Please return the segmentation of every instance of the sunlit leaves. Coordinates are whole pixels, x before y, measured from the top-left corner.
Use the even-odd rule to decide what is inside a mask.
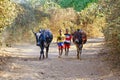
[[[12,23],[12,21],[16,16],[17,13],[16,6],[17,8],[16,4],[13,3],[7,0],[0,0],[0,31],[1,31],[8,25]]]
[[[104,9],[105,10],[103,10],[106,15],[107,26],[106,24],[107,27],[104,29],[104,32],[105,38],[111,48],[112,51],[115,51],[112,53],[120,53],[120,10],[119,12],[120,8],[120,0],[102,0],[101,3],[101,4]]]
[[[88,36],[93,37],[97,37],[102,35],[102,30],[105,25],[105,17],[103,16],[104,17],[98,15],[101,14],[99,11],[98,7],[100,6],[96,3],[91,3],[91,5],[90,3],[88,7],[87,7],[79,13],[80,18],[79,16],[80,19],[79,20],[82,28],[87,32]]]

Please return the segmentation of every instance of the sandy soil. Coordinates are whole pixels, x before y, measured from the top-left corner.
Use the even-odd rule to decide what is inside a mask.
[[[12,55],[12,58],[8,60],[10,61],[4,66],[4,70],[0,71],[0,80],[120,80],[120,78],[119,76],[115,76],[114,74],[109,67],[101,57],[100,55],[99,57],[99,53],[102,48],[103,44],[103,38],[98,38],[94,39],[89,39],[87,43],[86,43],[83,48],[82,57],[81,55],[82,60],[78,60],[76,57],[76,49],[73,43],[70,49],[69,56],[62,55],[62,58],[58,58],[58,52],[57,45],[53,43],[51,44],[49,54],[49,58],[47,59],[42,60],[38,60],[39,56],[39,47],[38,47],[34,45],[24,44],[26,45],[17,45],[10,48],[2,48],[1,51],[8,53]]]

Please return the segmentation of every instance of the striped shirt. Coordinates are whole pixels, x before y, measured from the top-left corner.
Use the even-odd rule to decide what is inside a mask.
[[[72,38],[71,34],[64,34],[65,36],[65,41],[63,42],[70,43],[71,42],[71,38]]]

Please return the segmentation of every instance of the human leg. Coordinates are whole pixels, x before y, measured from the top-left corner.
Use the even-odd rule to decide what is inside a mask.
[[[66,44],[65,47],[65,55],[68,56],[70,45],[71,44]]]
[[[58,57],[60,58],[62,56],[63,50],[64,45],[63,42],[61,42],[58,44],[59,52],[59,56]]]

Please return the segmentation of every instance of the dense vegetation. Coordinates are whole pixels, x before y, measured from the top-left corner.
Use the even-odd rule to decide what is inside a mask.
[[[3,30],[5,26],[7,26],[12,23],[12,22],[16,16],[18,12],[18,9],[16,9],[17,5],[16,4],[11,2],[7,0],[0,0],[0,31],[2,31]],[[6,7],[6,5],[7,5],[7,6]]]
[[[1,32],[7,27],[11,25],[9,24],[12,24],[17,15],[21,10],[21,9],[18,4],[17,6],[16,4],[11,2],[7,0],[0,0],[0,47],[2,45],[1,41],[2,43],[2,39],[1,35],[2,37]]]
[[[109,49],[109,53],[111,54],[110,56],[112,57],[110,57],[113,62],[115,61],[115,64],[119,66],[120,66],[119,62],[120,63],[120,11],[119,13],[120,7],[120,0],[106,0],[108,1],[104,0],[100,3],[102,3],[103,11],[105,13],[106,19],[106,27],[104,29],[104,34],[106,42],[107,48],[105,49]],[[118,62],[116,62],[117,60]]]
[[[41,28],[48,28],[55,32],[52,33],[56,33],[57,30],[61,28],[64,30],[66,27],[71,28],[81,28],[83,25],[84,22],[86,27],[86,21],[88,20],[90,15],[89,15],[86,20],[86,15],[82,15],[82,13],[78,13],[74,10],[72,8],[68,8],[64,9],[60,7],[62,4],[66,5],[69,7],[72,4],[67,5],[68,4],[64,4],[65,3],[64,0],[30,0],[24,0],[20,1],[12,0],[10,1],[4,0],[1,1],[1,6],[3,6],[5,2],[6,1],[7,3],[5,4],[12,4],[10,5],[14,7],[6,6],[7,7],[11,7],[9,8],[14,9],[14,11],[10,10],[10,11],[13,15],[11,15],[9,16],[13,18],[5,17],[10,19],[8,27],[2,32],[2,39],[1,43],[4,43],[8,45],[8,43],[11,44],[13,42],[18,42],[22,41],[24,42],[29,41],[29,42],[33,41],[34,37],[31,31],[33,28],[36,31],[40,29]],[[92,31],[88,31],[91,29],[88,29],[87,32],[90,32],[87,34],[91,34],[90,36],[94,36],[94,35],[90,33],[92,33]],[[94,2],[91,0],[90,2],[86,0],[86,6],[89,3]],[[74,4],[75,5],[79,4],[78,3],[77,3],[77,0],[73,2],[77,4]],[[93,4],[93,6],[96,6],[95,8],[97,9],[97,7],[95,3],[95,5]],[[9,10],[5,10],[6,13],[9,12]],[[89,6],[92,6],[92,3],[91,5],[88,5],[88,8],[90,9]],[[87,10],[83,12],[83,14],[86,13]],[[90,11],[91,15],[93,14],[91,9],[91,11]],[[87,24],[91,24],[91,22],[87,22]],[[3,29],[6,25],[2,25]],[[82,17],[82,21],[80,18]],[[84,2],[83,5],[85,4]],[[86,7],[85,5],[84,8]],[[8,14],[4,14],[6,15]],[[82,16],[80,16],[81,14]],[[2,20],[1,22],[3,22]],[[7,23],[6,21],[5,23]],[[54,36],[56,36],[55,34]],[[18,11],[20,12],[17,12]],[[96,28],[97,30],[97,27]]]
[[[118,53],[118,55],[120,51],[120,15],[119,9],[120,11],[120,7],[119,3],[120,5],[120,0],[116,1],[118,0],[112,1],[113,0],[109,0],[107,3],[108,6],[106,10],[107,10],[106,15],[106,20],[107,22],[106,27],[104,32],[106,41],[107,41],[109,45],[113,47],[115,49],[113,51],[115,52],[116,50],[117,52],[118,50],[119,52],[116,53]]]

